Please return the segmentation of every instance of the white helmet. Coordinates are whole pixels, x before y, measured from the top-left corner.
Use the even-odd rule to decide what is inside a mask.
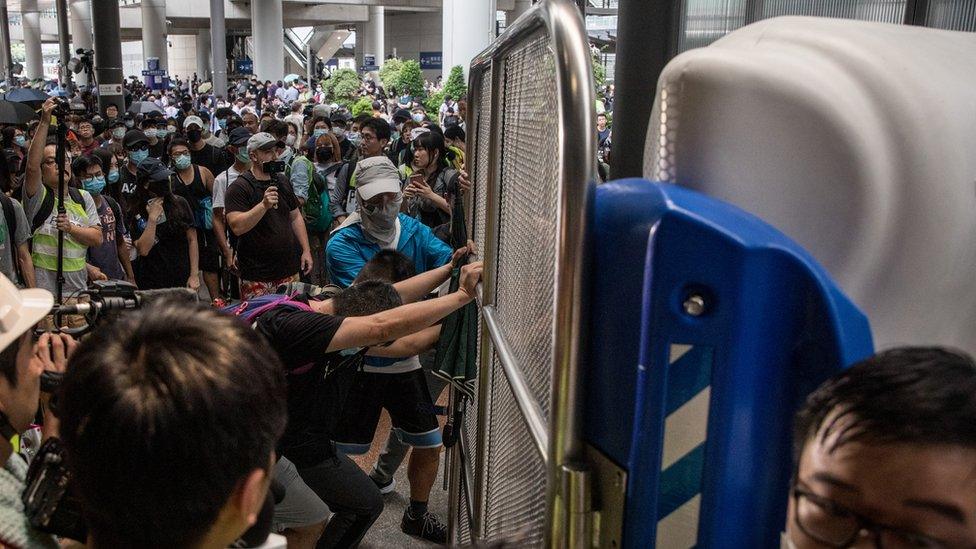
[[[10,344],[14,342],[24,333],[49,314],[54,303],[53,295],[49,291],[41,289],[19,289],[6,277],[0,274],[0,350],[6,349]]]

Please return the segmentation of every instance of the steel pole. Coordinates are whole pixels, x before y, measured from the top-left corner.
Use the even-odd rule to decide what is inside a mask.
[[[227,70],[226,34],[224,4],[223,0],[210,0],[211,30],[211,46],[213,79],[212,83],[215,95],[221,95],[229,99],[228,91]]]
[[[124,86],[120,31],[120,16],[118,0],[92,0],[92,13],[98,16],[93,18],[95,76],[98,86],[98,110],[104,117],[106,108],[110,105],[116,105],[120,114],[125,111],[125,105],[123,92]]]
[[[0,71],[4,78],[9,78],[11,69],[12,62],[10,38],[9,25],[9,18],[6,0],[0,0],[0,66]]]
[[[56,8],[58,28],[60,60],[59,77],[59,82],[63,88],[70,90],[71,86],[71,71],[68,70],[67,66],[71,56],[71,52],[69,42],[69,21],[67,0],[56,0]]]

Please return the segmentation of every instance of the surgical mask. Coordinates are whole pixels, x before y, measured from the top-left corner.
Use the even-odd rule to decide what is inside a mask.
[[[144,132],[147,137],[151,139],[154,138],[158,137],[158,131],[155,129],[146,129]]]
[[[112,137],[117,140],[120,140],[124,138],[125,134],[125,129],[123,128],[117,128],[112,131]]]
[[[156,130],[156,137],[162,139],[160,138],[165,138],[169,133],[168,129],[164,128],[160,128]]]
[[[415,113],[410,117],[414,120],[412,121],[419,123],[423,122],[424,118],[424,115],[420,113]]]
[[[120,175],[118,169],[113,168],[109,171],[107,179],[109,183],[114,183],[118,182]]]
[[[248,155],[247,151],[245,147],[240,147],[235,155],[238,161],[245,164],[250,163],[250,159]]]
[[[391,245],[396,234],[396,222],[402,201],[402,194],[398,193],[396,199],[388,202],[382,206],[370,206],[361,201],[359,210],[362,221],[363,229],[367,236],[380,244]]]
[[[126,120],[125,123],[126,128],[128,128],[130,129],[134,127],[134,121],[132,120]]]
[[[293,147],[296,141],[297,136],[293,134],[289,134],[286,138],[285,142],[287,146],[292,147]]]
[[[355,147],[359,146],[362,140],[360,132],[351,132],[346,135],[346,137]]]
[[[191,158],[189,154],[183,154],[175,157],[173,159],[174,166],[179,170],[183,170],[188,168],[191,164]]]
[[[346,131],[344,129],[340,128],[333,128],[332,133],[339,139],[346,135]]]
[[[14,137],[14,143],[18,146],[24,148],[26,148],[27,144],[27,141],[26,136],[22,135],[18,135]]]
[[[317,138],[322,136],[326,134],[328,131],[327,129],[315,129],[313,132],[313,137],[317,139]]]
[[[167,128],[167,132],[170,134],[172,134],[176,132],[176,127],[174,126],[168,126]]]
[[[128,153],[130,159],[134,164],[139,165],[149,157],[149,153],[148,149],[133,151]]]
[[[92,194],[100,194],[104,189],[106,185],[105,179],[102,175],[84,179],[82,181],[83,189]]]
[[[218,124],[221,130],[225,130],[227,125],[227,120],[225,119],[218,119]]]
[[[278,155],[278,160],[288,163],[291,158],[293,154],[293,150],[289,147],[290,148],[285,148],[283,152]]]

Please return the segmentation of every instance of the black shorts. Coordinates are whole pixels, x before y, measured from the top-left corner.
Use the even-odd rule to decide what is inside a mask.
[[[199,268],[201,271],[215,273],[219,271],[219,263],[220,251],[213,231],[209,229],[197,228],[197,233],[199,256]]]
[[[403,443],[416,448],[435,448],[441,445],[441,434],[430,395],[424,370],[419,369],[408,372],[388,374],[358,371],[352,387],[347,397],[337,429],[335,441],[337,448],[347,454],[358,455],[369,451],[383,407],[390,413],[394,431]]]

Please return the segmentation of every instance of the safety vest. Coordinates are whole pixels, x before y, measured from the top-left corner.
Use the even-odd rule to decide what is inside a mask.
[[[32,260],[36,267],[56,272],[57,266],[58,232],[55,221],[59,199],[55,198],[55,206],[47,220],[37,228],[33,235],[33,243]],[[64,242],[64,255],[63,268],[64,272],[73,272],[85,270],[87,246],[78,242],[69,235],[65,233]],[[74,223],[83,226],[88,226],[88,217],[85,205],[74,202],[69,196],[65,208],[70,220]],[[46,187],[42,186],[42,193],[50,192]]]

